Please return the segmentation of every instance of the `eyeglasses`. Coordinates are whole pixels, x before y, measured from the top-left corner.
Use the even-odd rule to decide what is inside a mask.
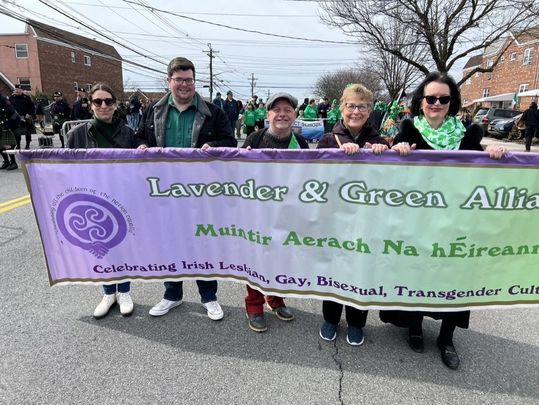
[[[357,109],[361,112],[367,112],[371,106],[370,104],[361,104],[347,103],[346,102],[345,107],[348,112],[353,112]]]
[[[440,103],[440,104],[444,105],[449,103],[451,99],[451,96],[443,96],[439,97],[433,96],[425,96],[423,97],[429,105],[434,105],[438,100]]]
[[[112,106],[115,102],[116,101],[112,98],[108,98],[104,99],[97,98],[91,100],[92,104],[97,107],[101,107],[103,103],[103,101],[106,105],[107,106]]]
[[[178,77],[172,77],[169,79],[173,81],[177,84],[181,84],[192,85],[195,83],[195,80],[192,78],[183,79]]]

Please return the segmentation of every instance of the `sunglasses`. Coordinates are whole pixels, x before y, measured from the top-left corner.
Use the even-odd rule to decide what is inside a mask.
[[[106,105],[107,106],[112,106],[115,102],[116,101],[112,98],[108,98],[104,99],[97,98],[91,100],[92,104],[98,107],[102,106],[103,101]]]
[[[439,97],[433,96],[425,96],[423,97],[429,105],[432,105],[436,103],[437,100],[438,102],[439,100],[440,104],[444,105],[449,103],[451,99],[451,96],[443,96]]]

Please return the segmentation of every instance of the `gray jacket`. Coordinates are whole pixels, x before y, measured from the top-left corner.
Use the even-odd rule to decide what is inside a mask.
[[[193,125],[191,146],[194,148],[199,148],[206,143],[213,147],[226,146],[233,147],[237,147],[237,142],[234,136],[227,117],[223,110],[216,106],[203,100],[203,98],[196,92],[198,102]],[[150,147],[165,147],[165,135],[169,108],[168,101],[170,91],[165,96],[145,110],[140,124],[136,134],[136,141],[138,145],[145,144]]]

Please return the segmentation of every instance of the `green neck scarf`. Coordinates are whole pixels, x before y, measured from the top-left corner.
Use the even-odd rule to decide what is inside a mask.
[[[464,136],[466,129],[458,118],[453,116],[446,116],[442,124],[438,129],[434,129],[430,126],[425,117],[421,115],[414,118],[414,125],[419,131],[423,138],[429,146],[436,150],[457,150],[460,146],[461,141]]]
[[[288,149],[296,149],[300,148],[300,146],[297,140],[297,139],[294,134],[291,134],[291,138],[290,142],[288,146]]]

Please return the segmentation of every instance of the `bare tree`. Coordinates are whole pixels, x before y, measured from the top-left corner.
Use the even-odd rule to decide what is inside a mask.
[[[358,1],[323,1],[319,4],[326,13],[321,19],[329,25],[338,27],[364,44],[388,53],[409,64],[425,74],[433,68],[446,74],[458,61],[483,51],[499,41],[510,32],[524,30],[536,21],[537,7],[535,0],[360,0]],[[412,37],[403,35],[402,40],[395,44],[391,39],[391,22],[396,22],[398,27],[405,27]],[[460,84],[477,72],[491,72],[501,56],[504,48],[490,66],[479,66],[467,72],[460,82]],[[429,58],[424,62],[410,51],[413,46],[427,47]]]
[[[339,100],[345,87],[349,84],[354,83],[359,83],[363,85],[373,92],[375,99],[381,97],[383,93],[383,86],[378,74],[375,73],[372,68],[363,66],[362,67],[339,70],[335,72],[323,74],[316,82],[314,90],[314,94],[319,97],[327,97],[331,100],[335,99]]]
[[[401,89],[408,89],[413,86],[416,82],[424,77],[424,73],[414,66],[404,61],[393,54],[374,47],[371,51],[374,56],[368,63],[372,66],[374,72],[385,86],[391,99],[395,98]],[[401,51],[406,52],[409,57],[427,64],[428,48],[425,46],[415,42],[415,34],[405,28],[400,26],[398,21],[389,21],[387,38],[389,43],[395,47],[404,42],[412,44]]]

